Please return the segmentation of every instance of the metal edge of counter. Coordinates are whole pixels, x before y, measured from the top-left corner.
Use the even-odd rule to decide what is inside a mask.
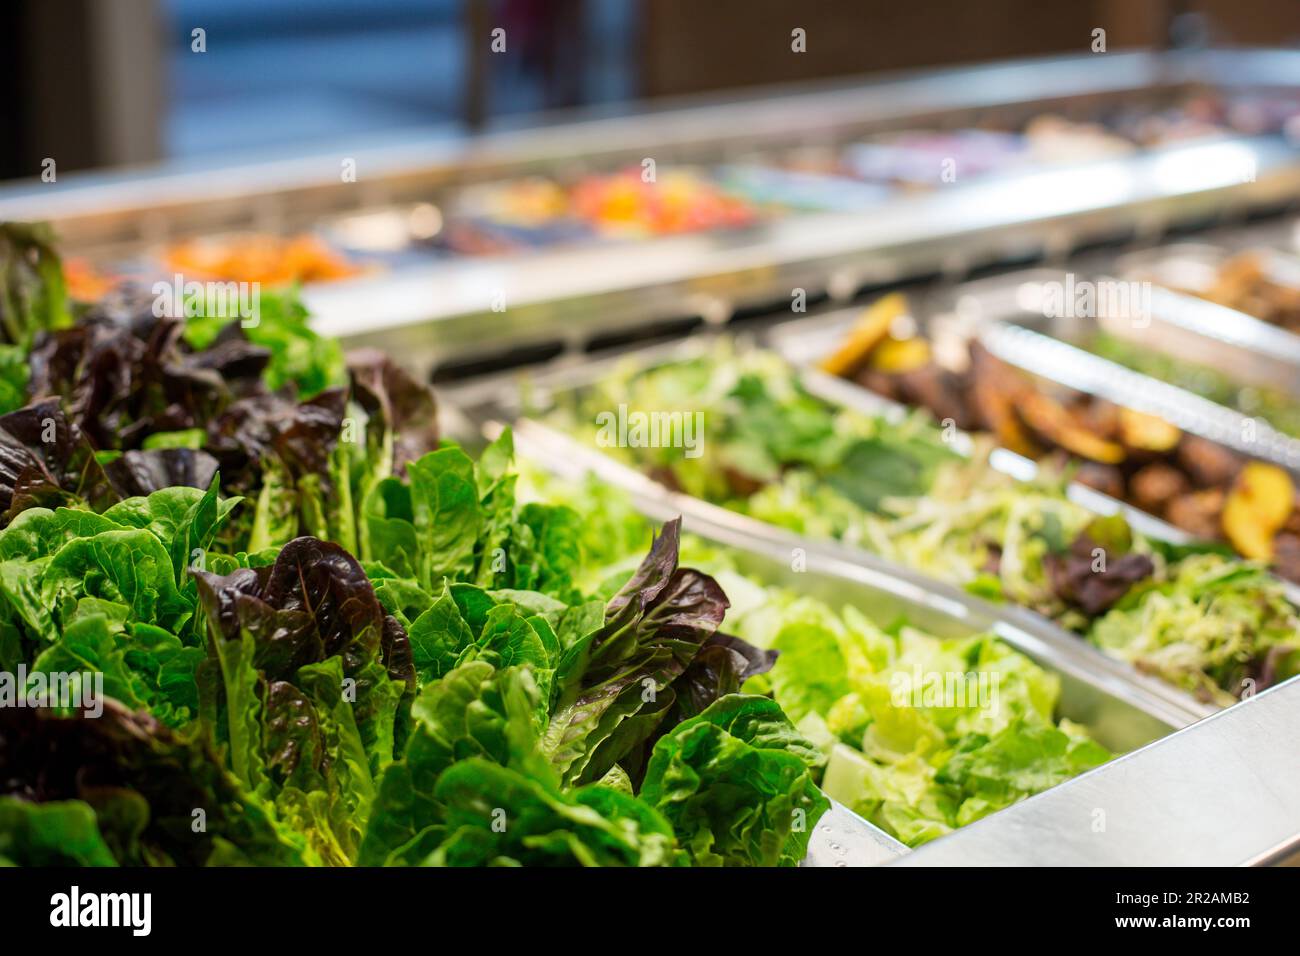
[[[385,144],[358,149],[356,142],[318,147],[316,154],[249,156],[215,169],[209,163],[165,162],[148,167],[66,176],[56,189],[30,180],[0,187],[0,218],[48,218],[108,210],[149,209],[164,203],[269,194],[294,187],[313,187],[337,183],[337,156],[342,152],[357,159],[374,176],[400,177],[441,171],[446,174],[483,165],[519,165],[610,148],[716,140],[720,122],[787,136],[793,131],[839,124],[880,122],[929,113],[979,109],[1177,84],[1204,84],[1227,88],[1300,86],[1300,53],[1282,48],[1223,48],[1184,51],[1120,50],[1105,53],[1103,70],[1097,54],[1049,55],[986,63],[901,71],[843,79],[672,98],[629,110],[604,106],[544,115],[526,126],[507,119],[474,136],[449,125],[378,134]],[[1032,85],[1023,80],[1026,69],[1035,72]]]
[[[1300,721],[1300,678],[1295,678],[1252,698],[914,851],[892,864],[911,866],[1221,866],[1270,865],[1294,862],[1300,850],[1300,765],[1295,759],[1294,736]]]
[[[1095,237],[1121,233],[1160,234],[1169,224],[1241,209],[1292,204],[1300,193],[1300,165],[1296,151],[1274,136],[1185,144],[1130,157],[971,183],[954,190],[887,200],[869,216],[851,212],[807,214],[735,232],[665,238],[629,246],[617,244],[475,260],[456,260],[306,289],[303,296],[320,331],[353,342],[427,355],[484,348],[489,340],[496,346],[556,337],[580,345],[584,335],[669,317],[697,316],[723,323],[738,308],[790,300],[794,288],[846,297],[863,287],[935,272],[955,274],[982,264],[1064,250]]]
[[[54,185],[28,180],[0,187],[0,219],[55,218],[95,212],[151,209],[165,203],[216,200],[338,183],[338,154],[353,156],[369,176],[400,177],[423,173],[452,173],[481,166],[521,165],[580,153],[641,146],[717,140],[720,124],[789,135],[793,130],[854,122],[872,122],[943,110],[973,109],[1089,94],[1141,89],[1159,83],[1211,82],[1228,87],[1247,74],[1259,78],[1253,82],[1290,83],[1300,76],[1300,56],[1284,50],[1224,50],[1183,53],[1131,50],[1105,54],[1105,70],[1098,70],[1096,54],[1052,55],[992,63],[907,71],[862,78],[675,98],[625,112],[596,107],[544,116],[525,126],[506,120],[475,136],[445,126],[434,132],[418,129],[380,134],[384,145],[359,148],[355,141],[320,147],[314,153],[238,158],[227,167],[181,161],[119,171],[70,174]],[[1035,70],[1034,84],[1023,83],[1023,69]]]

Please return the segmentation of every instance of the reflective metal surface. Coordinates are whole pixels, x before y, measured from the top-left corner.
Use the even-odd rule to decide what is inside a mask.
[[[909,852],[906,846],[870,824],[832,799],[830,808],[817,823],[809,840],[806,856],[801,865],[812,867],[862,867],[886,864]]]
[[[1183,145],[1138,156],[985,181],[886,201],[866,216],[858,212],[804,214],[733,232],[652,240],[631,248],[612,244],[475,260],[451,260],[385,275],[311,287],[305,296],[321,331],[352,343],[383,346],[420,364],[501,344],[552,341],[569,349],[582,347],[598,333],[670,317],[695,316],[720,324],[740,308],[789,304],[794,290],[848,297],[862,287],[937,272],[961,275],[975,266],[1065,250],[1092,238],[1127,233],[1157,234],[1171,222],[1218,214],[1231,206],[1284,204],[1300,194],[1300,168],[1293,150],[1281,141],[1267,137]],[[1253,181],[1243,181],[1248,168],[1258,170]]]
[[[1198,298],[1194,293],[1208,291],[1219,269],[1234,253],[1226,248],[1204,244],[1178,243],[1120,257],[1114,268],[1120,279],[1155,282],[1164,287],[1153,292],[1160,322],[1169,329],[1161,337],[1169,343],[1170,353],[1200,364],[1208,364],[1246,384],[1265,384],[1300,395],[1300,336],[1237,310]],[[1280,284],[1300,289],[1300,259],[1273,249],[1252,247],[1249,254],[1258,259],[1266,276]],[[1154,346],[1164,349],[1160,340]]]
[[[969,632],[989,630],[1062,676],[1062,712],[1093,728],[1099,739],[1113,749],[1126,750],[1155,735],[1157,725],[1183,726],[1212,712],[1216,709],[1111,657],[1033,611],[1008,605],[992,605],[951,584],[944,583],[858,548],[831,541],[813,540],[669,489],[582,443],[535,420],[524,418],[513,421],[516,448],[554,472],[575,476],[588,473],[629,493],[642,511],[661,520],[681,514],[686,528],[748,554],[767,554],[771,573],[785,574],[793,588],[842,604],[844,582],[854,582],[870,591],[877,605],[889,600],[896,616],[905,614],[920,626],[945,635],[954,625]],[[800,555],[809,572],[793,573],[789,567],[794,555]],[[486,422],[488,431],[500,430],[504,418]],[[1112,708],[1115,701],[1126,702],[1123,714]]]
[[[809,391],[828,401],[871,415],[881,415],[895,420],[909,413],[907,407],[849,381],[821,372],[815,364],[831,353],[861,314],[860,308],[835,311],[777,325],[765,332],[764,341],[799,369],[802,380]],[[1079,482],[1071,482],[1065,490],[1069,499],[1099,515],[1124,514],[1131,527],[1149,537],[1177,544],[1190,544],[1194,539],[1184,531],[1156,517]],[[1036,462],[1003,448],[992,451],[989,461],[992,467],[1020,481],[1033,481],[1039,470]],[[953,447],[965,455],[974,448],[974,437],[960,430],[954,430]],[[923,302],[913,313],[928,329],[928,306]],[[965,342],[952,342],[963,347]]]
[[[1092,330],[1101,327],[1096,319],[1081,318],[1064,320],[1045,318],[1042,309],[1033,305],[1043,283],[1036,277],[1016,283],[1018,302],[1001,307],[990,300],[975,300],[985,316],[993,321],[979,329],[979,340],[999,359],[1036,376],[1165,419],[1187,432],[1218,442],[1241,453],[1300,471],[1300,439],[1287,435],[1263,421],[1225,407],[1189,391],[1129,369],[1094,354],[1072,342],[1085,341]],[[1198,336],[1184,324],[1163,318],[1172,307],[1186,313],[1187,298],[1157,290],[1152,293],[1150,324],[1144,327],[1142,342],[1149,345],[1157,339],[1164,343],[1161,350],[1180,355],[1180,344]],[[1238,347],[1222,336],[1216,344],[1223,362],[1231,366],[1230,357]],[[1238,351],[1240,367],[1267,369],[1268,364]],[[1133,327],[1130,316],[1106,326],[1112,331]]]
[[[850,136],[899,120],[1034,103],[1046,105],[1079,97],[1137,93],[1204,83],[1225,87],[1294,82],[1300,56],[1288,51],[1224,51],[1227,57],[1141,52],[1107,53],[1105,70],[1097,70],[1095,56],[1048,57],[974,66],[883,75],[870,80],[812,84],[729,96],[685,97],[622,111],[604,107],[543,116],[531,127],[507,119],[474,136],[449,127],[369,135],[362,145],[351,139],[305,154],[241,156],[214,169],[210,163],[174,162],[146,168],[61,176],[57,183],[24,182],[0,188],[0,218],[57,220],[74,239],[140,236],[143,227],[171,236],[202,223],[246,229],[274,219],[312,223],[296,213],[358,208],[427,197],[429,188],[538,171],[551,165],[592,159],[607,162],[653,155],[675,160],[683,156],[719,158],[763,144],[787,146],[802,137]],[[340,189],[340,157],[356,160],[357,182]],[[1245,68],[1253,65],[1257,77],[1246,79]],[[131,218],[155,220],[132,226]]]
[[[1295,863],[1300,852],[1300,762],[1296,755],[1296,728],[1300,726],[1300,679],[1293,679],[1236,706],[912,852],[896,865],[923,866],[1232,866]]]

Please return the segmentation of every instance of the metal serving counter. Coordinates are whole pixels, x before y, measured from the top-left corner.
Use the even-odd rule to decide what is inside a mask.
[[[354,279],[308,286],[304,295],[322,331],[355,343],[385,346],[424,372],[446,361],[499,361],[589,348],[611,335],[668,321],[723,323],[740,310],[788,307],[796,290],[843,299],[866,287],[934,273],[959,276],[981,266],[1055,255],[1098,240],[1159,235],[1176,225],[1289,205],[1300,193],[1300,161],[1286,137],[1226,133],[1107,159],[1038,168],[891,198],[869,212],[803,213],[726,231],[635,242],[604,242],[511,255],[407,261]],[[1163,54],[1136,52],[1008,62],[737,99],[681,102],[635,115],[584,114],[529,129],[499,129],[477,138],[423,135],[366,147],[352,142],[312,155],[211,169],[170,168],[117,175],[67,176],[52,184],[21,184],[0,190],[0,219],[42,219],[54,222],[71,253],[155,247],[163,241],[213,232],[258,229],[280,234],[311,228],[336,215],[440,201],[452,188],[493,178],[600,168],[653,156],[661,167],[850,141],[852,137],[926,124],[939,130],[1050,111],[1077,116],[1179,90],[1290,91],[1300,87],[1300,53],[1222,50]],[[342,159],[355,161],[356,183],[339,182]]]
[[[217,228],[311,227],[323,213],[428,198],[428,189],[526,173],[560,165],[610,164],[651,155],[667,160],[694,161],[772,145],[788,147],[800,141],[829,142],[908,121],[934,121],[973,111],[1064,104],[1086,97],[1136,94],[1197,84],[1225,87],[1286,87],[1300,85],[1300,58],[1290,51],[1220,51],[1188,53],[1114,52],[1101,59],[1094,55],[1043,58],[882,76],[866,82],[814,84],[728,97],[708,96],[662,101],[654,107],[618,113],[606,107],[553,115],[530,127],[501,121],[474,137],[446,128],[342,142],[304,154],[239,158],[224,165],[173,163],[154,168],[68,176],[53,184],[22,182],[0,189],[0,219],[42,219],[59,223],[73,243],[157,239]],[[340,188],[341,157],[357,160],[357,189]]]
[[[1089,772],[911,851],[837,803],[814,833],[805,865],[1067,865],[1090,866],[1213,865],[1270,865],[1295,862],[1300,845],[1300,764],[1295,760],[1293,742],[1300,719],[1300,677],[1207,718],[1172,709],[1159,684],[1116,670],[1114,674],[1077,639],[1058,640],[1012,608],[997,608],[831,543],[798,541],[808,552],[808,571],[799,576],[842,602],[907,611],[942,632],[990,630],[1063,678],[1062,713],[1089,726],[1098,738],[1123,752],[1146,736],[1154,740]],[[520,455],[563,477],[575,479],[594,467],[603,478],[618,481],[642,511],[654,519],[685,513],[685,530],[731,547],[748,573],[769,576],[789,553],[789,541],[754,538],[745,522],[725,511],[688,504],[633,472],[569,445],[555,446],[550,435],[523,423],[515,438]],[[1161,726],[1184,728],[1166,735]]]
[[[1034,325],[1045,322],[1041,309],[1028,308],[1026,301],[1041,299],[1043,284],[1063,280],[1063,272],[1035,268],[920,297],[910,313],[927,334],[939,337],[938,350],[966,352],[966,337],[978,338],[1010,365],[1057,385],[1086,389],[1117,401],[1129,396],[1135,407],[1169,415],[1171,420],[1210,439],[1227,438],[1226,446],[1294,468],[1294,438],[1274,434],[1266,424],[1255,425],[1259,441],[1239,441],[1246,417],[1173,386],[1122,368],[1046,335],[1004,325],[1019,318]],[[1286,347],[1257,352],[1251,336],[1265,332],[1284,339],[1295,338],[1245,315],[1157,288],[1151,291],[1152,307],[1141,328],[1152,334],[1143,340],[1144,348],[1159,351],[1181,345],[1190,350],[1213,349],[1216,365],[1248,366],[1294,386],[1300,363]],[[908,414],[908,408],[854,383],[828,374],[816,367],[845,337],[862,314],[860,309],[845,309],[775,325],[764,332],[765,342],[798,368],[809,391],[833,403],[871,415],[898,417]],[[1131,527],[1148,537],[1178,545],[1194,543],[1195,536],[1147,512],[1075,480],[1067,487],[1068,498],[1100,515],[1122,512]],[[1039,471],[1036,463],[1003,447],[990,454],[990,465],[1020,481],[1031,480]],[[1283,581],[1292,601],[1300,607],[1300,583]],[[1060,324],[1070,328],[1091,328],[1099,320],[1084,318]],[[1220,319],[1212,328],[1200,328],[1196,321],[1207,312]],[[973,444],[971,437],[957,431],[962,447]],[[1202,341],[1184,343],[1179,334]],[[1129,322],[1126,317],[1113,324],[1122,328]]]
[[[1270,690],[1177,733],[989,817],[899,859],[897,865],[934,866],[1050,865],[1057,866],[1199,866],[1294,865],[1300,861],[1300,762],[1296,759],[1295,736],[1300,723],[1300,678]]]
[[[452,261],[410,269],[398,274],[313,287],[305,297],[321,331],[357,344],[384,347],[419,362],[458,353],[483,351],[487,341],[516,346],[550,344],[567,351],[581,350],[600,334],[666,319],[697,317],[718,325],[742,308],[789,308],[794,290],[848,299],[860,289],[937,272],[960,276],[979,266],[1061,252],[1094,238],[1159,233],[1174,221],[1214,216],[1235,205],[1277,206],[1300,195],[1300,166],[1291,147],[1268,137],[1171,147],[1142,156],[965,185],[959,190],[888,200],[870,212],[808,214],[758,226],[745,232],[660,239],[637,247],[599,246],[482,260]]]
[[[1081,642],[1042,634],[1013,608],[996,608],[831,544],[802,541],[810,565],[801,582],[831,588],[838,601],[908,610],[941,631],[989,629],[1063,678],[1062,712],[1089,725],[1100,738],[1121,750],[1132,747],[1135,717],[1156,739],[1096,769],[912,851],[837,804],[813,833],[805,866],[906,865],[1068,865],[1091,866],[1190,865],[1270,865],[1295,862],[1300,845],[1300,766],[1294,758],[1293,740],[1300,723],[1300,679],[1293,680],[1203,720],[1170,708],[1157,686],[1118,672],[1109,678]],[[629,469],[620,482],[643,512],[656,519],[686,513],[686,530],[731,547],[748,573],[770,576],[789,544],[753,538],[745,524],[721,509],[687,507]],[[575,479],[594,465],[592,457],[571,446],[558,447],[526,423],[515,435],[519,454],[562,476]],[[1164,736],[1161,725],[1185,728]],[[595,464],[603,478],[613,477],[607,467]]]
[[[645,512],[663,518],[681,513],[687,521],[706,525],[714,536],[726,536],[740,546],[776,549],[787,555],[798,549],[844,578],[905,591],[911,602],[954,620],[980,621],[1026,652],[1051,647],[1063,674],[1075,670],[1120,696],[1134,687],[1151,701],[1160,701],[1164,720],[1180,726],[1215,712],[1215,708],[1098,650],[1040,614],[1007,604],[994,607],[956,585],[944,582],[859,547],[831,540],[810,538],[669,488],[534,417],[524,416],[524,407],[497,381],[479,389],[464,390],[455,396],[467,415],[491,432],[510,422],[518,442],[552,470],[574,469],[589,472],[633,497]],[[710,347],[707,341],[698,339],[675,345],[649,348],[576,368],[560,365],[549,373],[532,375],[527,389],[537,402],[580,391],[626,361],[643,368],[697,355]]]

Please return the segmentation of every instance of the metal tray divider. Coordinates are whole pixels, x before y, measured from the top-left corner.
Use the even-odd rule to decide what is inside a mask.
[[[1166,280],[1168,271],[1181,265],[1209,265],[1216,268],[1233,255],[1227,249],[1206,244],[1176,244],[1165,249],[1148,250],[1120,257],[1115,264],[1116,277],[1123,280],[1151,281],[1157,286],[1153,290],[1153,308],[1159,300],[1162,320],[1213,339],[1247,350],[1264,358],[1288,362],[1300,369],[1300,335],[1271,324],[1249,314],[1199,297],[1193,292],[1171,287]],[[1260,257],[1273,280],[1300,288],[1300,258],[1272,249],[1251,248],[1246,250]],[[1195,257],[1203,261],[1190,262]]]
[[[855,409],[867,415],[882,415],[894,422],[912,412],[908,407],[850,382],[820,371],[812,364],[806,345],[798,345],[814,330],[845,327],[861,310],[853,309],[824,314],[777,325],[766,331],[764,341],[798,368],[809,391],[828,401]],[[1121,512],[1132,528],[1147,537],[1175,545],[1193,545],[1197,539],[1187,532],[1129,504],[1074,480],[1066,487],[1068,499],[1102,517]],[[1004,448],[996,448],[989,457],[991,467],[1020,481],[1032,481],[1038,472],[1038,463]],[[1300,584],[1284,579],[1278,579],[1290,601],[1300,608]],[[954,448],[959,451],[973,447],[973,436],[959,430],[954,433]],[[999,298],[1010,302],[1010,297],[1003,295]],[[1014,280],[1018,273],[1003,281]]]
[[[995,606],[958,588],[860,549],[834,541],[811,539],[681,493],[671,491],[641,473],[536,420],[523,418],[513,424],[517,451],[547,469],[572,478],[586,472],[629,493],[641,511],[661,521],[680,514],[688,530],[734,548],[780,553],[787,562],[797,548],[806,555],[808,567],[844,580],[858,582],[984,630],[990,630],[1009,643],[1061,671],[1138,706],[1165,723],[1180,727],[1214,713],[1218,708],[1199,702],[1189,695],[1114,658],[1031,610],[1011,605]],[[498,421],[485,426],[490,432],[505,427]]]
[[[1007,323],[994,323],[980,333],[981,342],[998,358],[1029,373],[1134,409],[1162,417],[1186,431],[1214,441],[1249,456],[1266,460],[1300,473],[1300,442],[1263,422],[1217,404],[1191,392],[1131,370],[1043,333]],[[1255,441],[1245,437],[1254,432]]]

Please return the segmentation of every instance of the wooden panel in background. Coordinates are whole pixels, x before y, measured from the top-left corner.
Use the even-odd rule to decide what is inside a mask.
[[[644,54],[643,93],[651,97],[739,86],[770,84],[878,71],[1055,53],[1087,52],[1099,14],[1091,0],[924,0],[820,0],[796,4],[785,0],[711,0],[701,3],[672,0],[643,0]],[[807,53],[791,52],[791,31],[798,26],[807,32]]]

